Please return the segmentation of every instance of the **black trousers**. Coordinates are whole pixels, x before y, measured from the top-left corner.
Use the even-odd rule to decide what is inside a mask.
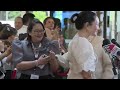
[[[6,70],[5,76],[4,79],[11,79],[12,71],[13,70]]]
[[[40,76],[39,79],[54,79],[54,77],[50,75],[46,75],[44,76]],[[19,79],[30,79],[31,76],[30,75],[22,74],[21,75]]]

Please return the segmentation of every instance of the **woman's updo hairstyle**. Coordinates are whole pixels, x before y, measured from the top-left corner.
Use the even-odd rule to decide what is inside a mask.
[[[96,15],[94,12],[90,11],[81,11],[83,12],[78,13],[80,14],[76,13],[71,16],[71,22],[74,23],[75,23],[76,29],[79,30],[83,28],[85,23],[88,22],[89,25],[93,24],[91,23],[95,21]]]

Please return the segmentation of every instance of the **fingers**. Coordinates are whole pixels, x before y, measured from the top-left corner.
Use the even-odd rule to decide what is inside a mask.
[[[49,61],[50,60],[50,56],[46,56],[44,59],[47,61]]]
[[[43,57],[43,58],[48,56],[45,54],[41,56]]]
[[[44,54],[43,56],[42,54],[38,60],[39,64],[42,64],[43,65],[48,63],[50,59],[49,60],[50,57]]]
[[[49,61],[50,60],[50,56],[47,56],[45,53],[43,56],[42,54],[42,58],[46,61]]]
[[[51,49],[50,52],[55,54]]]
[[[50,51],[50,56],[54,56],[56,54],[52,51]]]
[[[41,58],[42,58],[46,60],[46,61],[50,61],[51,59],[55,57],[55,53],[51,50],[52,51],[48,51],[50,52],[49,56],[45,54],[41,55],[40,59]]]
[[[89,71],[87,72],[83,70],[81,73],[84,79],[90,79],[91,77],[91,72]]]

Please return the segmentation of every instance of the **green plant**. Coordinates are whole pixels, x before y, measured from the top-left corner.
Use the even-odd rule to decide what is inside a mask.
[[[21,12],[19,11],[9,11],[8,14],[8,20],[14,20],[17,16],[21,16]]]
[[[47,15],[46,11],[33,11],[33,13],[35,16],[35,18],[39,19],[42,23],[44,20],[47,16]]]

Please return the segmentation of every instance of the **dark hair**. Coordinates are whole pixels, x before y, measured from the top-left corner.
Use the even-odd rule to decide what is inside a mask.
[[[23,18],[19,16],[14,19],[20,18],[22,21],[23,23]]]
[[[35,15],[31,13],[27,13],[23,15],[23,24],[25,25],[26,24],[30,21],[34,19]]]
[[[52,17],[48,17],[44,19],[43,24],[45,25],[48,19],[53,19],[54,20],[54,18]],[[56,21],[54,21],[54,22],[55,22]]]
[[[1,35],[0,33],[0,39],[8,39],[10,36],[15,35],[17,34],[17,30],[9,25],[10,24],[4,24],[3,23],[2,28],[0,31]]]
[[[59,26],[57,27],[61,28],[61,23],[59,18],[54,18],[55,23],[54,27]]]
[[[90,11],[83,11],[78,14],[78,13],[73,14],[71,18],[71,22],[74,23],[75,23],[75,25],[78,30],[82,29],[85,23],[88,22],[89,24],[93,24],[91,23],[96,20],[95,19],[96,14],[94,12]]]
[[[43,23],[37,19],[33,19],[29,24],[27,30],[28,35],[27,38],[28,41],[31,42],[31,35],[30,37],[29,33],[32,32],[33,26],[36,24],[41,24],[44,30],[45,30]],[[45,32],[44,37],[46,37],[46,33]]]
[[[64,18],[64,24],[66,27],[69,19],[69,18]]]

